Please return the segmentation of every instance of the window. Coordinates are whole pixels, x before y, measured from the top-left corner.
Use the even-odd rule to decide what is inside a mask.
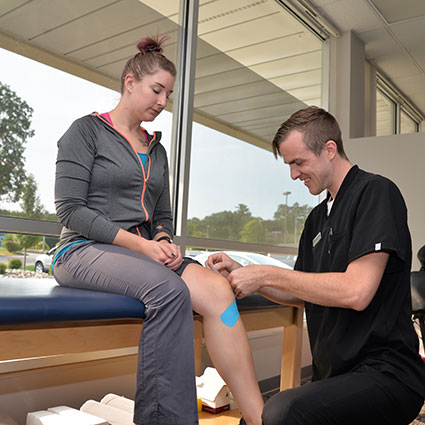
[[[290,178],[288,166],[280,159],[276,160],[271,152],[196,123],[193,130],[187,236],[274,245],[289,245],[296,246],[306,217],[317,201],[299,181],[295,182]]]
[[[419,128],[418,123],[413,119],[403,110],[401,110],[400,115],[400,134],[413,133],[418,132]]]
[[[388,135],[395,134],[395,103],[387,96],[379,90],[377,90],[377,127],[376,132],[377,136]]]
[[[321,106],[323,39],[312,32],[277,2],[262,0],[247,2],[236,0],[200,1],[194,103],[193,143],[190,162],[189,196],[182,202],[189,221],[185,234],[207,240],[218,239],[240,243],[293,247],[293,254],[306,216],[317,201],[302,184],[291,181],[287,167],[271,154],[271,141],[279,125],[293,112],[308,105]],[[111,110],[119,100],[119,77],[126,59],[135,53],[135,43],[138,38],[150,34],[171,36],[165,45],[165,55],[176,62],[179,30],[179,1],[129,0],[124,8],[120,2],[108,2],[98,8],[90,2],[83,2],[77,8],[64,2],[40,4],[26,3],[17,8],[7,8],[3,11],[2,30],[5,35],[0,46],[12,50],[21,48],[16,40],[23,40],[28,59],[6,50],[0,50],[0,61],[8,66],[0,68],[0,82],[7,84],[34,110],[31,123],[35,133],[27,142],[25,154],[25,171],[32,176],[34,184],[27,192],[35,195],[33,202],[41,206],[44,214],[37,214],[35,208],[24,211],[22,205],[1,200],[3,213],[53,220],[55,210],[53,200],[56,142],[75,119],[93,111]],[[149,131],[162,130],[162,141],[170,155],[172,114],[164,111],[156,122],[145,124]],[[28,232],[39,227],[39,222],[27,222]],[[222,216],[230,217],[231,221],[222,223]],[[32,25],[27,25],[28,16],[32,16]],[[208,216],[212,220],[209,225],[205,220]],[[10,225],[5,231],[14,232]]]
[[[414,133],[419,131],[419,124],[423,119],[422,114],[407,100],[403,97],[401,93],[383,78],[379,74],[377,79],[376,102],[376,136],[399,134]]]
[[[0,83],[7,86],[24,102],[34,111],[30,119],[34,135],[28,139],[24,146],[25,170],[30,179],[24,193],[29,203],[25,205],[25,198],[13,203],[3,199],[0,205],[3,214],[55,220],[54,191],[55,165],[57,148],[55,144],[75,119],[94,111],[106,111],[112,109],[119,99],[119,93],[88,81],[0,48],[0,62],[5,65],[0,70]]]
[[[296,246],[307,214],[317,201],[302,184],[291,180],[288,168],[281,159],[275,160],[271,152],[271,142],[280,124],[294,112],[309,105],[321,106],[322,52],[323,41],[318,38],[276,2],[259,1],[242,3],[236,0],[222,1],[217,15],[218,3],[200,2],[194,105],[194,117],[197,122],[193,125],[187,235],[192,237],[235,241],[258,244]]]
[[[165,54],[174,62],[178,27],[168,15],[178,21],[179,0],[167,1],[165,15],[155,10],[155,1],[129,0],[124,8],[120,2],[107,2],[99,7],[93,2],[82,2],[77,7],[64,2],[26,3],[18,7],[6,5],[2,11],[2,37],[0,47],[0,88],[7,86],[16,103],[25,102],[32,111],[23,109],[24,114],[30,122],[28,136],[24,147],[22,167],[18,162],[9,161],[18,169],[24,170],[27,177],[22,198],[13,203],[13,190],[0,198],[1,231],[0,239],[4,239],[6,232],[37,233],[28,249],[35,253],[27,257],[30,265],[34,265],[35,257],[42,251],[47,251],[57,239],[51,233],[60,231],[55,214],[54,197],[55,165],[58,140],[75,119],[95,111],[102,112],[111,110],[120,100],[119,86],[120,74],[126,60],[137,52],[136,44],[141,37],[157,34],[159,29],[171,37],[165,44]],[[172,113],[164,111],[155,123],[148,123],[144,126],[150,131],[159,130],[163,133],[163,143],[169,153],[171,140]],[[9,255],[3,246],[0,255],[0,263],[7,263]],[[5,113],[0,108],[0,123],[4,123]],[[19,52],[25,51],[26,57],[13,53],[14,48]],[[6,167],[0,154],[0,167]],[[24,40],[24,49],[16,40]],[[11,122],[7,128],[12,129],[16,122]],[[23,237],[14,236],[18,243]],[[20,249],[18,257],[24,259]],[[30,15],[32,24],[27,24]],[[0,138],[0,148],[3,142]]]

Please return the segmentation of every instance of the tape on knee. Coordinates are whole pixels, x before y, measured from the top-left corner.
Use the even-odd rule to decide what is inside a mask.
[[[239,312],[237,307],[236,298],[231,305],[222,313],[220,317],[223,323],[229,327],[233,327],[236,323],[239,317]]]

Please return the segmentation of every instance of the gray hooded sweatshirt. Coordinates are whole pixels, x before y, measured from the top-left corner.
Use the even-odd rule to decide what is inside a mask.
[[[150,135],[145,131],[149,144],[147,161],[144,167],[137,153],[129,141],[101,116],[95,113],[76,120],[58,142],[58,152],[56,166],[55,195],[55,203],[58,219],[64,227],[61,234],[60,247],[79,240],[92,240],[103,243],[112,243],[120,228],[150,239],[160,232],[165,232],[171,236],[173,235],[169,190],[169,172],[166,152],[160,142],[161,132]]]

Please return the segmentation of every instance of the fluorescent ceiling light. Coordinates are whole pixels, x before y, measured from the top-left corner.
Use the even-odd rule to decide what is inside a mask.
[[[329,21],[318,13],[306,0],[276,0],[276,2],[290,12],[295,17],[310,28],[317,36],[323,40],[328,39],[331,35],[335,37],[339,37],[341,32]]]

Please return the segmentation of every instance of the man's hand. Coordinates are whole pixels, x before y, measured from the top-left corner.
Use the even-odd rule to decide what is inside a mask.
[[[267,266],[257,265],[250,265],[242,268],[234,269],[230,274],[228,278],[229,281],[234,293],[237,298],[243,298],[254,293],[258,291],[263,287],[266,273],[267,273]]]
[[[218,252],[220,253],[215,253],[209,256],[205,264],[206,267],[212,270],[220,273],[223,277],[227,278],[232,271],[242,267],[242,265],[232,259],[226,254],[222,252]]]

